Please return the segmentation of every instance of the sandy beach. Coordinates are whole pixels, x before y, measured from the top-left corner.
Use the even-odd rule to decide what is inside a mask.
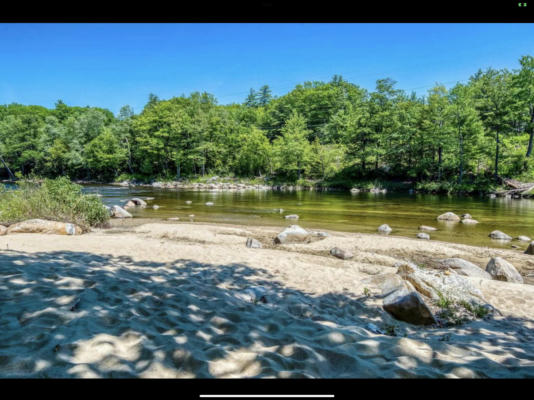
[[[324,239],[305,244],[273,245],[273,239],[281,228],[156,221],[114,221],[114,227],[77,236],[18,234],[0,236],[0,377],[107,378],[135,377],[152,378],[296,378],[303,377],[326,378],[517,378],[534,377],[534,257],[518,251],[471,246],[390,236],[333,232]],[[502,257],[517,267],[526,284],[469,278],[500,313],[488,318],[446,328],[421,327],[397,321],[383,310],[380,285],[386,277],[396,273],[395,262],[410,261],[431,266],[442,258],[460,257],[484,268],[491,257]],[[341,261],[328,253],[335,246],[351,251],[355,258]],[[246,237],[257,238],[263,245],[262,249],[246,248]],[[395,336],[386,333],[394,328]]]

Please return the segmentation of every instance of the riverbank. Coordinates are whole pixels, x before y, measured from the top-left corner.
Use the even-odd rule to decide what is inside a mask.
[[[534,377],[534,288],[531,284],[534,265],[531,256],[504,249],[495,249],[389,236],[328,231],[329,237],[306,244],[273,245],[272,240],[280,228],[134,219],[112,221],[112,229],[99,229],[81,236],[22,234],[0,236],[0,257],[3,311],[1,321],[0,377],[318,377],[322,378],[429,377]],[[424,328],[397,321],[382,309],[380,289],[384,278],[396,272],[395,262],[406,260],[430,266],[439,258],[459,257],[483,267],[495,255],[512,262],[529,285],[478,279],[471,280],[501,314],[449,328]],[[335,246],[351,251],[355,257],[349,261],[332,257],[328,251]],[[251,288],[260,288],[269,301],[250,301]],[[261,250],[245,247],[247,236],[262,242]]]

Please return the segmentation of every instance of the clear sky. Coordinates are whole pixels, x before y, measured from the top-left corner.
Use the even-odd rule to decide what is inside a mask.
[[[242,102],[250,89],[268,84],[275,95],[283,95],[299,83],[316,80],[329,81],[334,74],[339,74],[349,81],[372,91],[377,79],[390,77],[398,81],[398,88],[423,94],[436,82],[451,86],[458,81],[464,82],[479,68],[518,68],[518,59],[523,55],[534,55],[534,24],[221,24],[6,24],[0,24],[0,104],[15,102],[53,107],[56,100],[61,99],[68,105],[105,107],[117,114],[121,106],[129,104],[137,114],[141,111],[151,92],[164,99],[196,91],[206,91],[215,95],[220,104]]]

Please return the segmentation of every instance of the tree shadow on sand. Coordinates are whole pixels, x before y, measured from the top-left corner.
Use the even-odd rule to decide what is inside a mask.
[[[534,336],[531,321],[507,318],[470,324],[460,328],[417,328],[397,323],[397,336],[373,333],[369,323],[383,328],[392,321],[384,311],[367,303],[369,298],[348,293],[333,293],[317,296],[283,286],[270,273],[240,264],[218,265],[179,260],[169,263],[134,261],[128,257],[117,257],[78,252],[27,253],[3,250],[0,256],[0,377],[99,377],[112,378],[153,377],[174,378],[265,377],[368,378],[472,376],[477,377],[534,377],[534,356],[521,344],[531,342]],[[494,347],[489,355],[487,345]]]

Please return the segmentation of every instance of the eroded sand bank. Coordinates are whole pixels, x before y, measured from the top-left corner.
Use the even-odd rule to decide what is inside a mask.
[[[475,279],[486,299],[503,314],[451,328],[421,328],[394,320],[381,307],[379,284],[383,275],[397,272],[393,265],[398,260],[411,260],[429,265],[443,257],[460,257],[484,267],[491,256],[501,256],[515,265],[528,283],[534,266],[534,257],[519,252],[386,236],[330,232],[331,236],[313,243],[273,246],[272,239],[280,229],[269,227],[246,227],[189,223],[157,223],[96,231],[82,236],[16,234],[0,237],[0,377],[307,377],[330,378],[418,377],[534,377],[534,286]],[[327,253],[334,245],[352,251],[354,260],[338,260]],[[245,248],[246,237],[253,237],[265,244],[263,249]],[[265,293],[266,303],[250,296],[251,289]],[[371,323],[386,333],[394,328],[396,336],[374,333]]]

